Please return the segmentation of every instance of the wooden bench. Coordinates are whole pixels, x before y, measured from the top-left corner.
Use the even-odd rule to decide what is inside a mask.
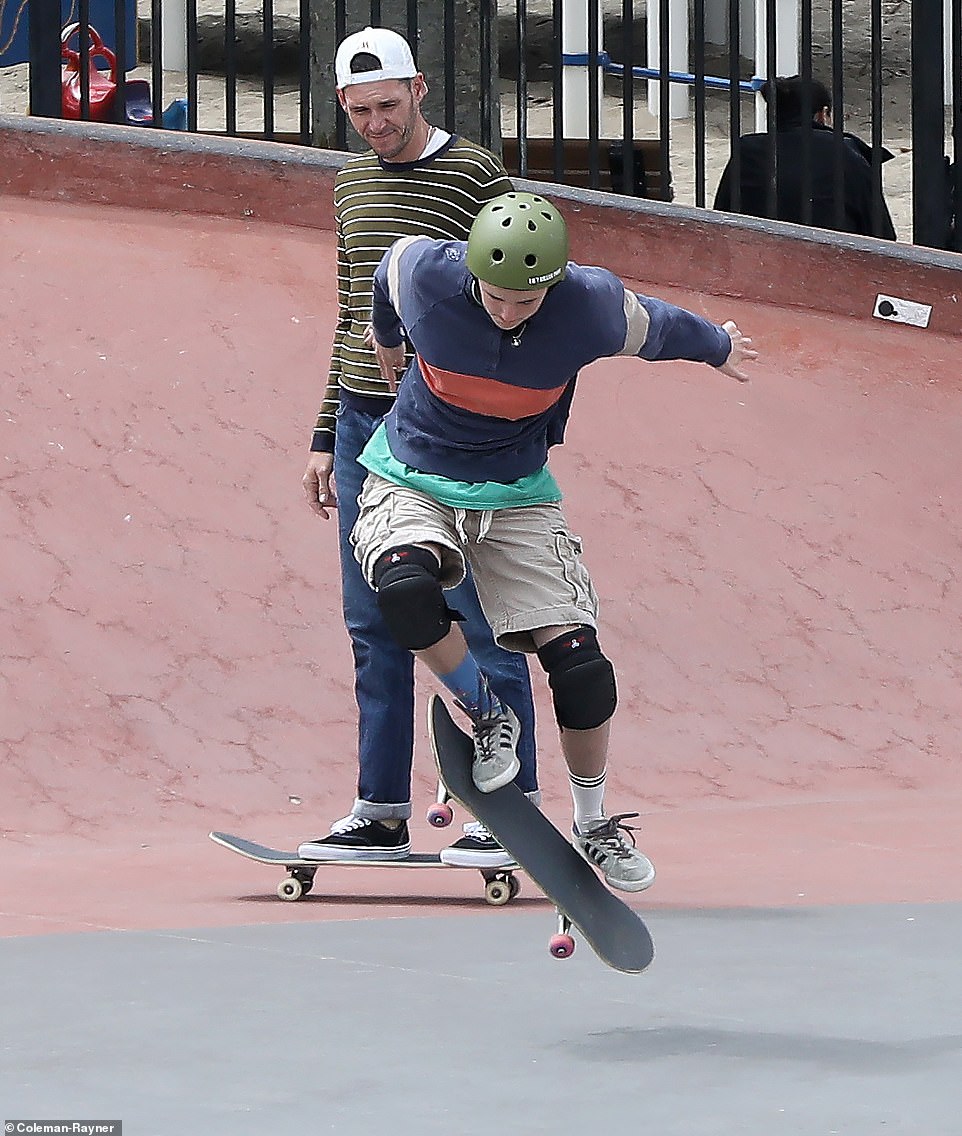
[[[584,188],[592,187],[588,140],[564,140],[563,145],[563,173],[559,178],[555,173],[554,139],[549,138],[530,138],[527,143],[527,176],[532,179]],[[635,196],[664,201],[674,200],[670,170],[666,185],[662,185],[661,147],[658,139],[634,140],[635,167]],[[622,160],[623,142],[618,139],[599,139],[597,148],[598,178],[596,188],[611,192],[623,192]],[[503,161],[509,176],[520,176],[518,139],[505,137],[503,141]]]

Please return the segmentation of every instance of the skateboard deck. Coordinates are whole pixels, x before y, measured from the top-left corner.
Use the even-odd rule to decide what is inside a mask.
[[[287,869],[288,876],[276,888],[279,899],[296,902],[312,890],[316,872],[326,867],[441,868],[464,870],[471,866],[451,865],[442,862],[438,854],[424,853],[411,853],[407,858],[399,860],[380,859],[362,860],[310,860],[299,857],[297,853],[275,849],[234,835],[215,831],[209,833],[210,840],[253,861]],[[473,868],[481,873],[485,884],[485,899],[491,905],[500,906],[513,900],[521,888],[515,873],[516,864],[497,868]]]
[[[559,959],[569,956],[575,945],[568,932],[570,926],[577,928],[598,956],[611,968],[630,973],[641,973],[652,961],[655,949],[644,922],[606,886],[602,879],[554,825],[513,782],[491,793],[482,793],[475,787],[471,774],[473,740],[456,725],[440,696],[433,695],[429,707],[429,733],[440,776],[448,791],[495,836],[559,910],[559,934],[552,939],[549,950]]]

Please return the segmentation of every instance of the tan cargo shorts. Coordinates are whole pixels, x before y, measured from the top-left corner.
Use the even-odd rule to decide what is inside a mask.
[[[397,485],[369,472],[359,498],[359,516],[351,536],[354,553],[369,584],[373,585],[373,567],[382,554],[400,545],[431,543],[442,551],[442,587],[455,588],[464,578],[469,563],[481,604],[498,644],[510,650],[531,653],[536,650],[530,632],[541,628],[568,625],[597,626],[598,599],[582,560],[580,539],[572,534],[557,503],[488,511],[457,509],[440,503],[420,491]]]

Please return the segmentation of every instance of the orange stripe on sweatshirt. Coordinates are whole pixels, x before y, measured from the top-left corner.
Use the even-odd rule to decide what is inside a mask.
[[[479,414],[513,421],[545,412],[560,399],[566,384],[549,390],[539,390],[515,386],[495,380],[448,371],[429,364],[418,355],[419,368],[427,386],[441,400],[451,405]]]

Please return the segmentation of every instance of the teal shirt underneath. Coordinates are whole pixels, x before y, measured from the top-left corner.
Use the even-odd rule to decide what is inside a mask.
[[[489,481],[475,483],[448,479],[442,476],[424,473],[398,461],[390,451],[386,430],[382,423],[371,437],[358,459],[359,463],[371,472],[395,484],[414,489],[424,493],[440,503],[450,507],[478,511],[494,510],[560,502],[562,494],[547,465],[537,472],[508,483]]]

